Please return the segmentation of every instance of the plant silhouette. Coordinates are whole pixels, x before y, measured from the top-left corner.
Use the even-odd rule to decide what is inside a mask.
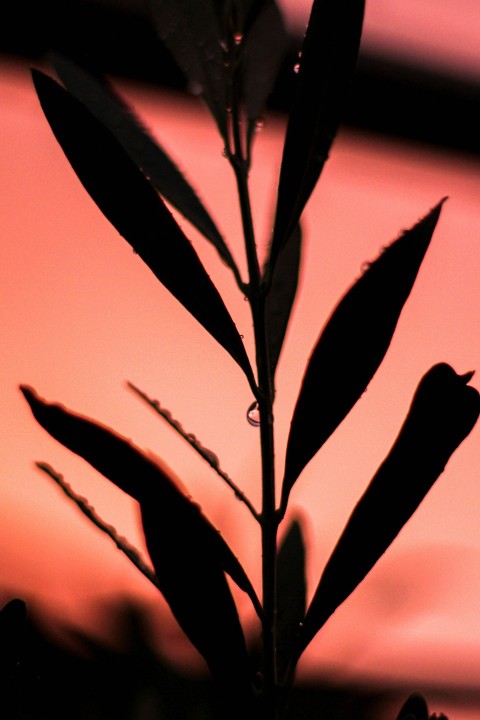
[[[151,0],[151,11],[158,33],[188,80],[210,110],[235,177],[243,228],[248,277],[243,278],[226,241],[190,184],[113,88],[63,57],[53,56],[53,66],[63,85],[36,69],[32,76],[41,106],[54,134],[83,186],[109,221],[166,288],[238,364],[254,397],[251,419],[260,429],[262,507],[256,509],[243,490],[224,473],[216,455],[184,430],[171,414],[137,387],[130,386],[205,459],[247,507],[262,533],[262,593],[259,599],[239,560],[197,505],[178,488],[169,470],[109,428],[42,398],[30,386],[21,387],[36,419],[52,436],[138,502],[153,572],[139,557],[48,464],[38,464],[100,529],[106,532],[163,594],[180,626],[208,664],[225,717],[276,720],[284,716],[297,662],[315,635],[376,564],[437,479],[454,451],[475,426],[480,410],[479,393],[468,384],[473,373],[460,374],[443,362],[429,369],[421,379],[399,435],[350,516],[308,603],[305,579],[305,551],[300,522],[294,520],[286,529],[279,547],[276,539],[287,510],[290,492],[304,469],[361,397],[384,358],[434,232],[444,200],[387,247],[344,294],[326,322],[308,360],[291,421],[280,498],[275,494],[274,427],[275,374],[297,289],[302,242],[301,217],[329,155],[356,66],[364,13],[364,0],[314,0],[296,71],[296,96],[288,118],[278,187],[277,206],[267,259],[260,265],[250,203],[249,177],[255,134],[285,48],[285,33],[280,12],[273,0]],[[250,305],[256,354],[252,362],[227,308],[183,230],[167,208],[166,200],[211,243]],[[226,575],[249,596],[262,624],[261,653],[258,667],[250,654]],[[429,716],[425,700],[413,695],[400,712],[399,720],[423,720]]]

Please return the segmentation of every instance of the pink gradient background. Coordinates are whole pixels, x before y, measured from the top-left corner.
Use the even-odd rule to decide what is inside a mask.
[[[98,211],[76,179],[43,118],[24,64],[0,64],[0,177],[2,252],[0,267],[2,350],[0,385],[2,389],[0,461],[1,473],[0,575],[3,586],[42,604],[58,617],[95,626],[95,602],[120,592],[158,604],[156,592],[31,463],[47,460],[123,534],[143,548],[135,505],[47,436],[33,420],[17,389],[19,382],[33,385],[42,395],[98,419],[163,457],[226,537],[259,588],[259,536],[247,511],[204,463],[123,386],[127,378],[155,397],[220,457],[222,466],[259,505],[258,432],[246,423],[245,412],[251,401],[249,389],[236,365],[158,283]],[[343,130],[305,216],[305,252],[299,297],[278,374],[277,459],[280,477],[283,445],[307,356],[334,303],[359,274],[361,265],[446,195],[450,197],[387,357],[364,397],[298,481],[291,498],[292,511],[304,516],[309,544],[308,569],[311,590],[353,506],[396,436],[419,378],[434,362],[447,361],[459,372],[480,368],[480,164],[472,159]],[[429,496],[369,577],[316,637],[301,666],[305,674],[328,673],[345,678],[477,686],[480,675],[480,431],[477,427],[454,457]],[[196,100],[120,82],[119,87],[197,187],[244,269],[239,220],[233,179],[212,123]],[[273,115],[257,138],[252,185],[258,237],[265,243],[271,218],[284,122]],[[412,39],[441,62],[451,50],[434,45],[430,33],[418,37],[411,26],[400,26],[401,10],[392,16],[392,3],[378,1],[367,15],[365,42],[394,44],[394,34]],[[211,248],[182,221],[228,306],[251,352],[251,324],[246,304]],[[246,598],[237,596],[244,621],[254,621]],[[474,17],[479,18],[478,4],[464,2]],[[466,710],[457,720],[476,718]],[[394,26],[380,38],[387,21]],[[160,601],[160,617],[169,614]],[[473,26],[465,16],[465,32]]]

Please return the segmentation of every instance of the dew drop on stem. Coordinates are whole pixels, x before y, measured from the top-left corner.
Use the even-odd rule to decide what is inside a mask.
[[[254,427],[260,427],[260,413],[258,404],[255,400],[249,407],[247,411],[247,419],[248,423]]]

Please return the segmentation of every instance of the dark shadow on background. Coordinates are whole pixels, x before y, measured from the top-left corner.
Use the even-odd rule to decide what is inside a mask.
[[[93,71],[176,89],[185,88],[184,78],[169,55],[158,41],[149,18],[147,0],[70,0],[66,2],[50,0],[40,3],[35,0],[24,0],[16,2],[3,2],[0,11],[0,54],[36,61],[43,60],[50,49],[59,52]],[[480,114],[480,83],[402,62],[395,62],[380,55],[361,52],[354,89],[344,121],[347,126],[476,155],[480,154],[480,136],[478,129]],[[269,104],[271,109],[285,111],[290,107],[295,76],[293,71],[301,39],[292,37],[290,51],[284,62]]]

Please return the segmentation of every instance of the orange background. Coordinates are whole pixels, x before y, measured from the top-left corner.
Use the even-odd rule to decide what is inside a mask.
[[[249,389],[236,365],[158,283],[101,215],[78,182],[44,121],[25,66],[3,62],[0,67],[0,176],[2,259],[0,266],[2,353],[0,384],[2,389],[0,450],[2,521],[0,528],[0,568],[2,585],[51,609],[59,617],[93,625],[96,601],[115,593],[131,594],[156,604],[156,592],[32,464],[35,459],[48,461],[122,533],[142,548],[135,505],[52,440],[35,424],[16,386],[30,383],[44,396],[104,422],[165,459],[223,533],[259,587],[259,535],[252,519],[212,471],[123,385],[127,378],[155,397],[220,457],[223,469],[259,504],[258,431],[248,425],[244,416],[251,401]],[[450,197],[387,357],[364,397],[319,455],[308,466],[292,493],[291,506],[304,517],[309,546],[308,566],[311,591],[351,509],[394,440],[420,376],[436,361],[450,362],[459,373],[480,367],[480,243],[479,163],[472,159],[343,130],[305,216],[305,252],[299,297],[278,374],[277,427],[277,465],[281,475],[283,445],[306,359],[333,305],[360,272],[360,266],[446,195]],[[480,667],[480,447],[478,426],[448,465],[444,474],[378,566],[317,637],[301,666],[306,673],[333,672],[344,678],[370,678],[478,686]],[[190,98],[119,83],[125,95],[190,178],[226,236],[242,268],[244,263],[233,179],[214,128],[201,106]],[[272,115],[257,138],[252,184],[258,238],[264,243],[269,233],[284,121]],[[250,352],[252,348],[249,309],[209,245],[183,224],[223,295]],[[253,619],[246,599],[239,595],[239,605],[246,622]]]

